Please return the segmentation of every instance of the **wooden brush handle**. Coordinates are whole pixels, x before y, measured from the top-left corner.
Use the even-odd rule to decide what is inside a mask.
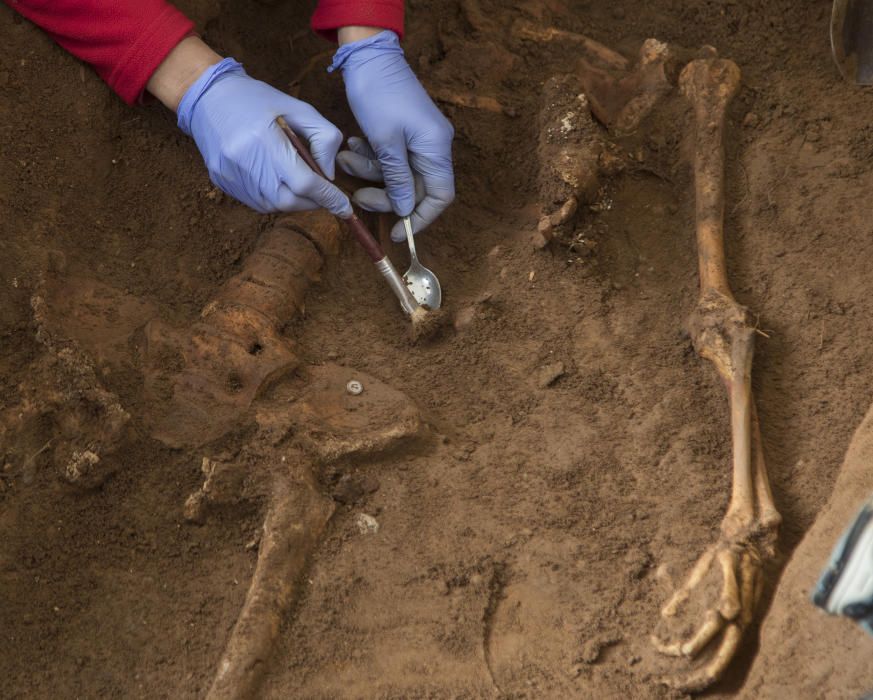
[[[349,229],[372,261],[376,263],[385,258],[385,254],[378,242],[361,219],[353,212],[350,217],[341,219],[348,225]],[[277,123],[289,140],[294,148],[304,161],[318,176],[327,179],[323,171],[315,160],[305,143],[291,128],[283,117],[278,117]]]
[[[291,128],[283,117],[277,117],[277,123],[306,164],[319,176],[326,179],[326,177],[323,171],[315,160],[305,143]]]

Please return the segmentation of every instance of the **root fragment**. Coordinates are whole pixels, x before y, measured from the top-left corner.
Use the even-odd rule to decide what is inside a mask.
[[[303,67],[302,67],[288,85],[288,94],[299,99],[304,80],[319,66],[327,66],[335,50],[331,49],[316,54],[307,60]]]
[[[474,30],[479,33],[486,33],[493,26],[487,19],[480,5],[479,0],[460,0],[460,6],[462,14],[467,21]]]

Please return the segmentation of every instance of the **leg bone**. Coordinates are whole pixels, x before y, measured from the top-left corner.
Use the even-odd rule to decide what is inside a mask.
[[[751,386],[754,328],[750,313],[733,298],[728,282],[725,261],[723,223],[724,199],[724,126],[727,106],[739,87],[739,69],[730,60],[702,59],[688,64],[680,77],[680,87],[693,106],[697,130],[695,169],[697,228],[701,291],[699,303],[688,324],[697,353],[712,363],[728,389],[731,412],[733,456],[733,488],[729,508],[723,521],[719,541],[704,553],[681,588],[673,595],[661,614],[666,619],[675,617],[686,600],[704,585],[707,573],[716,561],[721,571],[721,590],[717,604],[710,607],[694,634],[668,642],[654,636],[655,646],[665,654],[694,658],[716,644],[706,662],[683,675],[667,678],[663,682],[686,692],[700,691],[718,680],[729,665],[753,617],[760,595],[763,557],[773,555],[779,518],[770,493]]]

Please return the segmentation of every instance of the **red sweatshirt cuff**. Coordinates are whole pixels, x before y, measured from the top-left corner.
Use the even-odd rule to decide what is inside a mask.
[[[151,76],[173,48],[193,31],[194,23],[174,7],[168,5],[151,22],[118,60],[112,72],[103,77],[112,89],[116,91],[123,100],[129,104],[136,102],[144,90]]]
[[[373,1],[355,0],[320,0],[311,22],[312,28],[323,37],[333,41],[337,41],[337,30],[344,26],[367,26],[378,27],[395,31],[402,39],[404,26],[404,0],[377,0]]]

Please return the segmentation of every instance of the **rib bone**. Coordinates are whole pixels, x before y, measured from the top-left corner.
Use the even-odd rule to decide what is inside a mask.
[[[540,43],[547,43],[555,41],[575,44],[585,58],[599,67],[611,70],[626,70],[629,66],[629,62],[624,56],[587,36],[553,27],[541,27],[526,20],[519,20],[514,23],[511,30],[512,35],[520,39],[531,40]]]

